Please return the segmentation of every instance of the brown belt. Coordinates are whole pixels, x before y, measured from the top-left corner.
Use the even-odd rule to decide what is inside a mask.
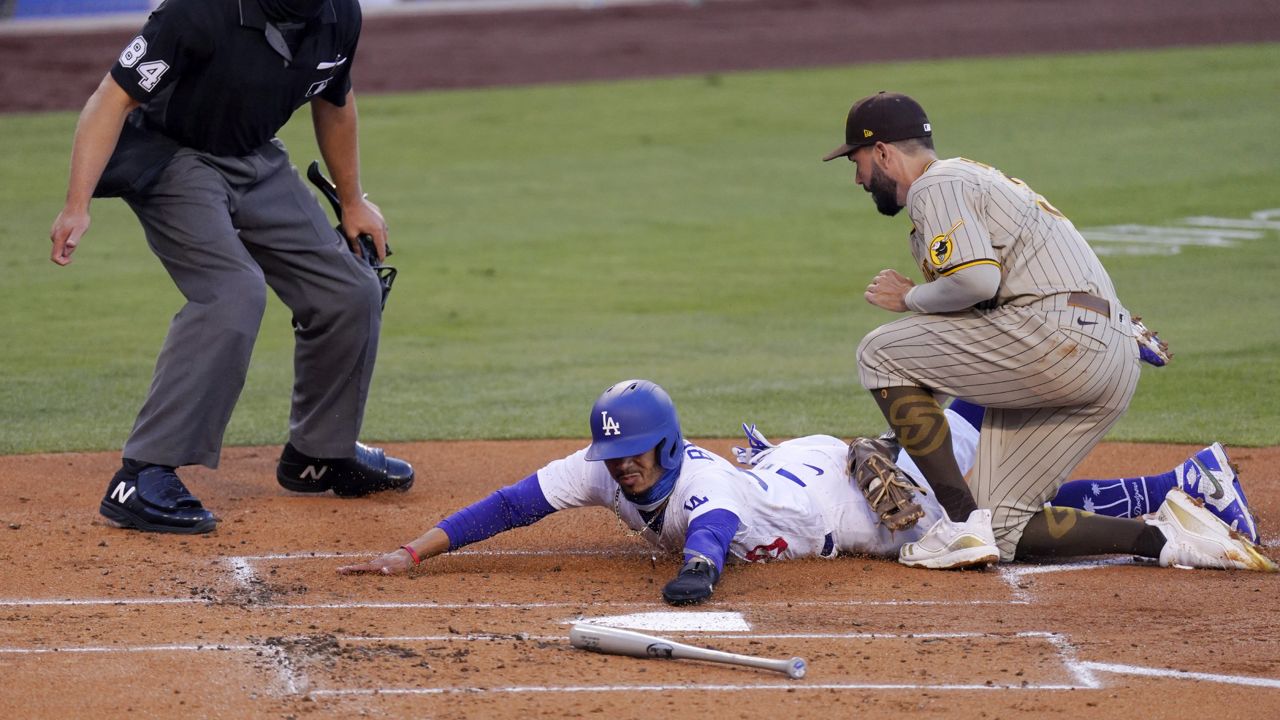
[[[1067,305],[1077,307],[1093,311],[1108,317],[1110,317],[1110,303],[1106,300],[1087,293],[1079,292],[1073,292],[1068,295]]]

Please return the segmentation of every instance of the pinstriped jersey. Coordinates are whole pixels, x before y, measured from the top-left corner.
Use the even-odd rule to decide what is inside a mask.
[[[1067,292],[1086,292],[1117,303],[1112,282],[1095,253],[1067,218],[1026,184],[990,166],[962,157],[934,161],[908,190],[906,207],[913,224],[910,239],[912,253],[927,282],[982,263],[1000,267],[1002,278],[992,306],[1008,304],[1025,305],[1045,296]]]

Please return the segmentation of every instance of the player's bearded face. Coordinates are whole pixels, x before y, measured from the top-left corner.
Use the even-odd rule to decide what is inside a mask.
[[[866,185],[865,190],[870,193],[878,211],[887,216],[893,216],[899,213],[903,206],[897,202],[898,184],[885,173],[874,160],[871,160],[870,179]]]
[[[649,489],[661,478],[663,471],[657,457],[656,449],[652,449],[639,455],[624,458],[604,460],[605,464],[612,477],[624,491],[633,495],[643,493]]]

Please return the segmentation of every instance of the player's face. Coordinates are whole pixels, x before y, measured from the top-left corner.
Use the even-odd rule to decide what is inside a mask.
[[[898,185],[879,164],[875,156],[875,146],[860,147],[847,157],[856,165],[856,182],[871,194],[878,211],[886,216],[895,216],[903,207],[898,201]]]
[[[639,455],[616,459],[607,459],[603,461],[616,483],[626,492],[632,494],[638,494],[647,491],[661,478],[663,472],[655,448]]]

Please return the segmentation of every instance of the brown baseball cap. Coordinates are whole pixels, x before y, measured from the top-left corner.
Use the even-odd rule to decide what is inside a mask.
[[[824,156],[823,162],[850,155],[860,147],[880,142],[889,142],[931,136],[931,125],[922,107],[914,99],[902,94],[882,91],[876,94],[865,97],[854,103],[848,114],[845,127],[845,143]]]

